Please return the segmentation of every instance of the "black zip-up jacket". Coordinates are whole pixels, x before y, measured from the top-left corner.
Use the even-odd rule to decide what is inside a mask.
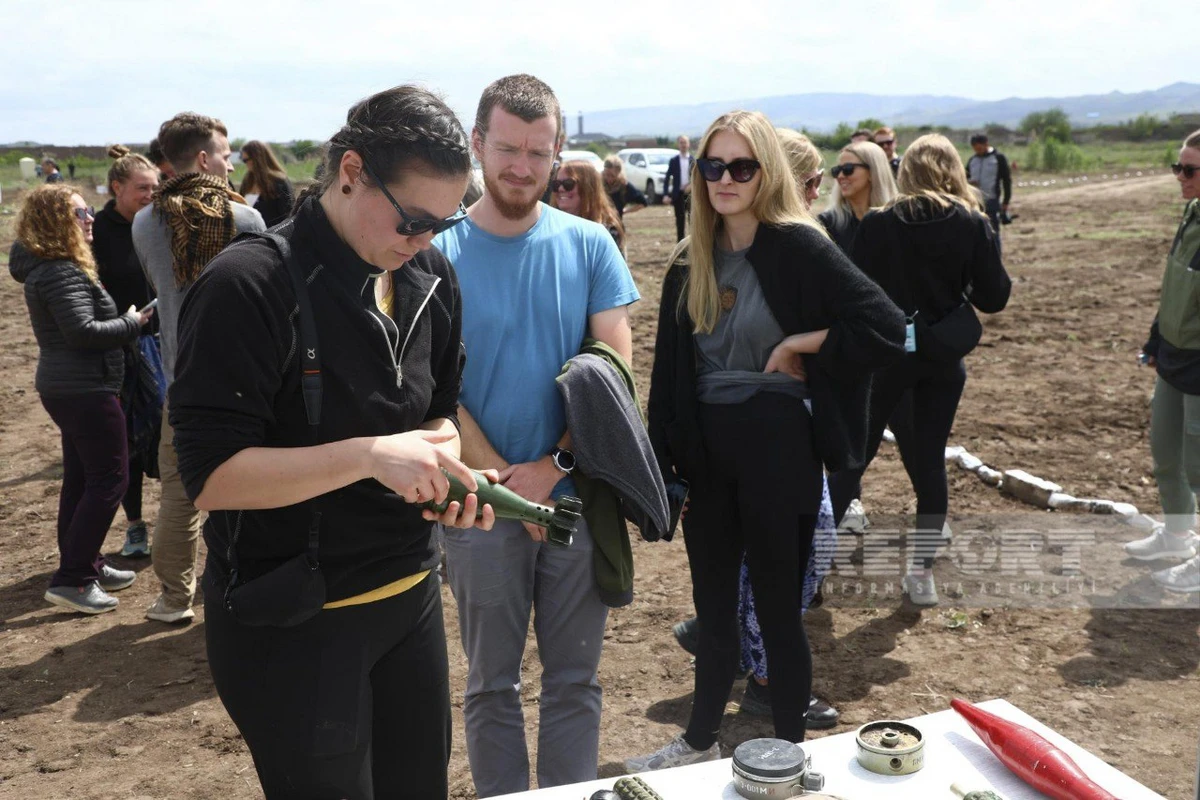
[[[382,273],[359,258],[335,233],[317,200],[311,197],[276,232],[288,239],[308,281],[323,369],[323,411],[317,442],[307,422],[300,387],[296,294],[281,257],[269,240],[250,234],[241,236],[209,264],[186,296],[180,315],[178,355],[168,403],[181,474],[188,497],[197,498],[214,469],[241,450],[252,446],[293,447],[408,431],[441,417],[456,421],[463,356],[461,344],[461,300],[456,278],[447,259],[437,250],[424,251],[393,273],[394,307],[390,318],[375,307],[373,276]],[[210,513],[204,532],[209,551],[208,586],[224,587],[228,575],[227,547],[232,531],[240,530],[236,552],[240,579],[250,580],[303,551],[312,511],[321,511],[319,551],[329,602],[350,597],[432,567],[438,560],[431,539],[433,524],[422,519],[420,509],[370,478],[293,506],[269,510]]]
[[[139,309],[143,307],[155,296],[146,279],[145,274],[134,250],[132,239],[132,223],[124,218],[115,208],[116,200],[110,200],[96,215],[94,220],[92,249],[101,283],[112,298],[119,311],[132,305]],[[158,331],[158,314],[153,314],[143,333],[154,333]]]
[[[860,225],[860,219],[850,212],[840,215],[832,209],[819,213],[818,219],[836,245],[849,257],[855,237]]]
[[[93,281],[74,263],[64,260],[45,260],[37,258],[19,241],[11,247],[9,269],[13,278],[24,285],[24,293],[39,351],[35,380],[36,391],[43,397],[61,397],[97,393],[119,394],[124,374],[124,358],[122,347],[136,339],[140,328],[136,317],[119,314],[116,305],[103,287]]]
[[[895,206],[868,213],[860,223],[851,254],[853,262],[885,290],[890,298],[909,316],[916,310],[928,323],[935,323],[962,303],[965,295],[972,305],[986,313],[997,313],[1005,308],[1011,292],[1011,281],[1003,266],[995,235],[986,217],[957,204],[944,209],[927,202],[914,205]]]
[[[825,236],[813,226],[774,227],[761,223],[746,257],[754,269],[770,309],[786,336],[829,328],[828,336],[818,353],[803,355],[819,457],[830,471],[861,467],[864,461],[871,372],[902,358],[905,329],[903,313]],[[672,265],[664,280],[648,409],[650,438],[662,471],[691,480],[706,473],[706,457],[700,434],[696,388],[694,326],[680,298],[689,268],[682,258]]]

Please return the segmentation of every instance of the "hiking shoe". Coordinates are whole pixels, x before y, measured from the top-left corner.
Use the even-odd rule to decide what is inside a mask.
[[[681,734],[659,750],[650,754],[625,760],[624,767],[629,774],[670,768],[711,761],[720,760],[721,756],[718,742],[714,742],[710,748],[701,751],[692,748]]]
[[[64,586],[51,587],[44,593],[44,599],[55,605],[88,614],[99,614],[115,610],[119,604],[118,600],[105,592],[96,581],[90,581],[82,587]]]
[[[130,587],[134,582],[137,575],[134,571],[117,569],[107,564],[102,564],[98,581],[100,588],[107,592],[117,591]]]
[[[936,589],[936,583],[932,573],[924,575],[910,572],[903,580],[902,584],[905,592],[913,604],[920,606],[934,606],[938,604],[939,598]]]
[[[144,616],[148,619],[170,624],[182,622],[189,622],[194,619],[195,615],[190,605],[182,608],[172,608],[161,594],[146,611]]]
[[[1200,556],[1196,556],[1173,567],[1152,573],[1153,580],[1164,588],[1174,592],[1185,593],[1200,592]]]
[[[1196,554],[1197,542],[1200,538],[1190,531],[1183,537],[1167,532],[1164,526],[1158,525],[1148,537],[1124,544],[1125,553],[1136,560],[1154,560],[1166,558],[1178,558],[1189,559]]]
[[[772,716],[769,685],[760,684],[751,675],[747,680],[744,694],[739,706],[741,713],[756,716]]]
[[[673,634],[680,646],[687,652],[693,656],[697,656],[698,650],[699,625],[698,618],[694,617],[674,625],[672,629]]]
[[[132,558],[143,558],[151,555],[148,540],[148,531],[144,522],[137,522],[127,527],[125,542],[120,552],[121,557]]]
[[[856,533],[863,533],[870,527],[870,523],[861,500],[856,498],[850,502],[838,528],[838,532]]]

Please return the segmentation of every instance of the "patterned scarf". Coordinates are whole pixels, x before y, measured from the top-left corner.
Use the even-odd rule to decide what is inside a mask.
[[[171,229],[173,264],[176,286],[181,289],[191,284],[211,259],[217,255],[236,235],[231,202],[245,203],[244,199],[230,188],[226,179],[203,173],[189,173],[171,178],[159,188],[154,197],[153,203],[155,210],[161,214]]]

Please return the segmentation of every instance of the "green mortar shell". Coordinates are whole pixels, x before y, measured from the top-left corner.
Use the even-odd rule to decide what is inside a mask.
[[[582,503],[578,498],[562,496],[553,508],[530,502],[500,484],[491,482],[480,472],[472,471],[478,484],[477,495],[480,508],[485,504],[490,504],[497,518],[527,522],[545,528],[549,542],[560,545],[570,545],[582,511]],[[423,508],[427,508],[441,514],[452,501],[463,502],[469,492],[458,478],[446,473],[449,480],[450,488],[445,502],[436,505],[431,501],[419,505]]]
[[[622,800],[664,800],[661,796],[640,778],[635,776],[622,778],[616,781],[614,789]]]

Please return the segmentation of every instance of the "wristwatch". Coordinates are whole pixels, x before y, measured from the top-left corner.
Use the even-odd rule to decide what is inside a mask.
[[[555,447],[550,452],[551,458],[556,468],[568,476],[576,468],[576,458],[572,452],[563,448]]]

